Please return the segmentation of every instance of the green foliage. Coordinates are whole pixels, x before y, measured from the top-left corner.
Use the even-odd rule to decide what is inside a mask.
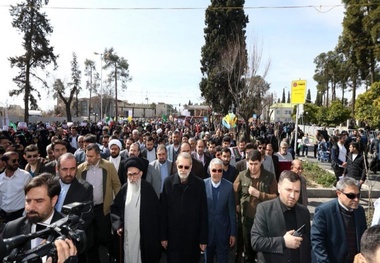
[[[248,18],[244,13],[244,0],[232,0],[228,1],[220,0],[213,0],[206,10],[205,19],[206,26],[204,30],[205,36],[205,44],[202,48],[201,53],[201,71],[203,76],[200,85],[201,94],[214,111],[226,114],[234,101],[230,91],[230,82],[238,85],[233,88],[238,89],[244,85],[241,81],[243,74],[239,69],[233,69],[229,73],[220,69],[220,64],[223,56],[226,52],[226,47],[237,39],[240,40],[240,63],[233,64],[237,67],[245,63],[247,58],[247,52],[245,46],[245,29],[248,22]]]
[[[129,65],[126,59],[123,57],[118,56],[113,47],[109,49],[106,48],[104,52],[102,57],[105,63],[102,69],[109,70],[108,78],[108,82],[110,85],[114,85],[115,97],[115,116],[117,117],[119,116],[118,105],[118,81],[121,81],[121,86],[122,90],[126,90],[127,86],[127,82],[131,81],[133,79],[129,75]]]
[[[39,98],[41,97],[40,92],[34,87],[31,84],[32,79],[40,81],[44,87],[49,88],[45,78],[38,77],[37,70],[44,70],[49,64],[53,63],[55,67],[57,66],[56,61],[57,57],[47,38],[53,31],[53,30],[45,14],[40,12],[40,10],[43,5],[48,3],[48,0],[26,0],[25,3],[18,4],[10,7],[10,14],[13,18],[12,22],[12,26],[18,30],[22,35],[23,39],[22,46],[25,53],[18,56],[10,57],[9,60],[12,68],[15,66],[19,68],[19,75],[13,78],[13,81],[17,84],[18,88],[10,91],[9,96],[17,96],[23,94],[24,98],[24,121],[28,123],[29,115],[29,108],[34,109],[38,108],[36,97],[34,95],[35,92]]]
[[[359,120],[368,122],[371,127],[380,127],[380,82],[375,82],[368,91],[364,93],[359,95],[357,100],[355,114],[355,118]]]
[[[304,169],[303,174],[306,178],[310,185],[309,181],[312,181],[324,187],[332,187],[334,183],[336,180],[335,175],[319,167],[317,163],[311,162],[303,162],[303,165]]]
[[[316,119],[319,120],[318,123],[320,125],[334,126],[339,125],[346,122],[346,120],[350,118],[351,113],[349,109],[345,106],[343,106],[341,101],[336,100],[332,101],[330,107],[320,106],[316,115]]]

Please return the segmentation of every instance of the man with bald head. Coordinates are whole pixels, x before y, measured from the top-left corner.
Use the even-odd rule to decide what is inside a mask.
[[[302,174],[304,168],[303,167],[302,161],[298,159],[294,160],[293,160],[291,164],[291,171],[292,171],[299,175],[301,182],[301,192],[299,200],[298,198],[298,203],[304,205],[306,208],[308,204],[307,188],[306,184],[306,180],[304,176]]]

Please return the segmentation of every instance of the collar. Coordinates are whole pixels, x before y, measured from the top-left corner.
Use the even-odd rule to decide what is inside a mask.
[[[339,199],[337,199],[338,201],[339,206],[345,210],[349,212],[352,212],[353,210],[354,209],[348,208],[341,203]]]
[[[220,186],[221,182],[221,179],[218,183],[214,183],[212,179],[210,179],[211,183],[214,188],[218,188]]]

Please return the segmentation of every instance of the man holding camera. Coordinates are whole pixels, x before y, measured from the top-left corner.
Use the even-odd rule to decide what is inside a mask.
[[[283,171],[279,178],[278,188],[279,196],[275,199],[260,203],[257,207],[254,223],[251,232],[251,241],[253,249],[258,252],[259,263],[264,258],[266,263],[276,262],[274,263],[291,262],[306,263],[311,262],[310,227],[310,214],[307,208],[297,203],[301,192],[301,184],[300,177],[295,173],[291,171]]]
[[[59,182],[52,177],[50,173],[44,173],[33,178],[24,188],[25,196],[25,216],[10,222],[6,224],[3,231],[2,238],[11,238],[21,234],[27,234],[36,232],[37,224],[38,223],[50,224],[64,217],[58,212],[54,208],[59,196],[61,188]],[[41,244],[42,238],[35,238],[25,243],[22,249],[27,250],[33,248]],[[15,249],[21,249],[20,247]]]

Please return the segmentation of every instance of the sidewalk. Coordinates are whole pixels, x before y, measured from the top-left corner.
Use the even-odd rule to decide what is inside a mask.
[[[367,177],[366,182],[362,186],[361,193],[363,198],[367,198],[370,196],[373,198],[380,198],[380,174],[374,174],[371,170]],[[335,188],[307,188],[309,198],[332,198],[336,197]],[[335,176],[333,171],[329,162],[322,162],[313,157],[313,150],[309,147],[308,157],[296,157],[299,159],[306,162],[310,162],[317,163],[319,167],[329,172],[334,176]]]

